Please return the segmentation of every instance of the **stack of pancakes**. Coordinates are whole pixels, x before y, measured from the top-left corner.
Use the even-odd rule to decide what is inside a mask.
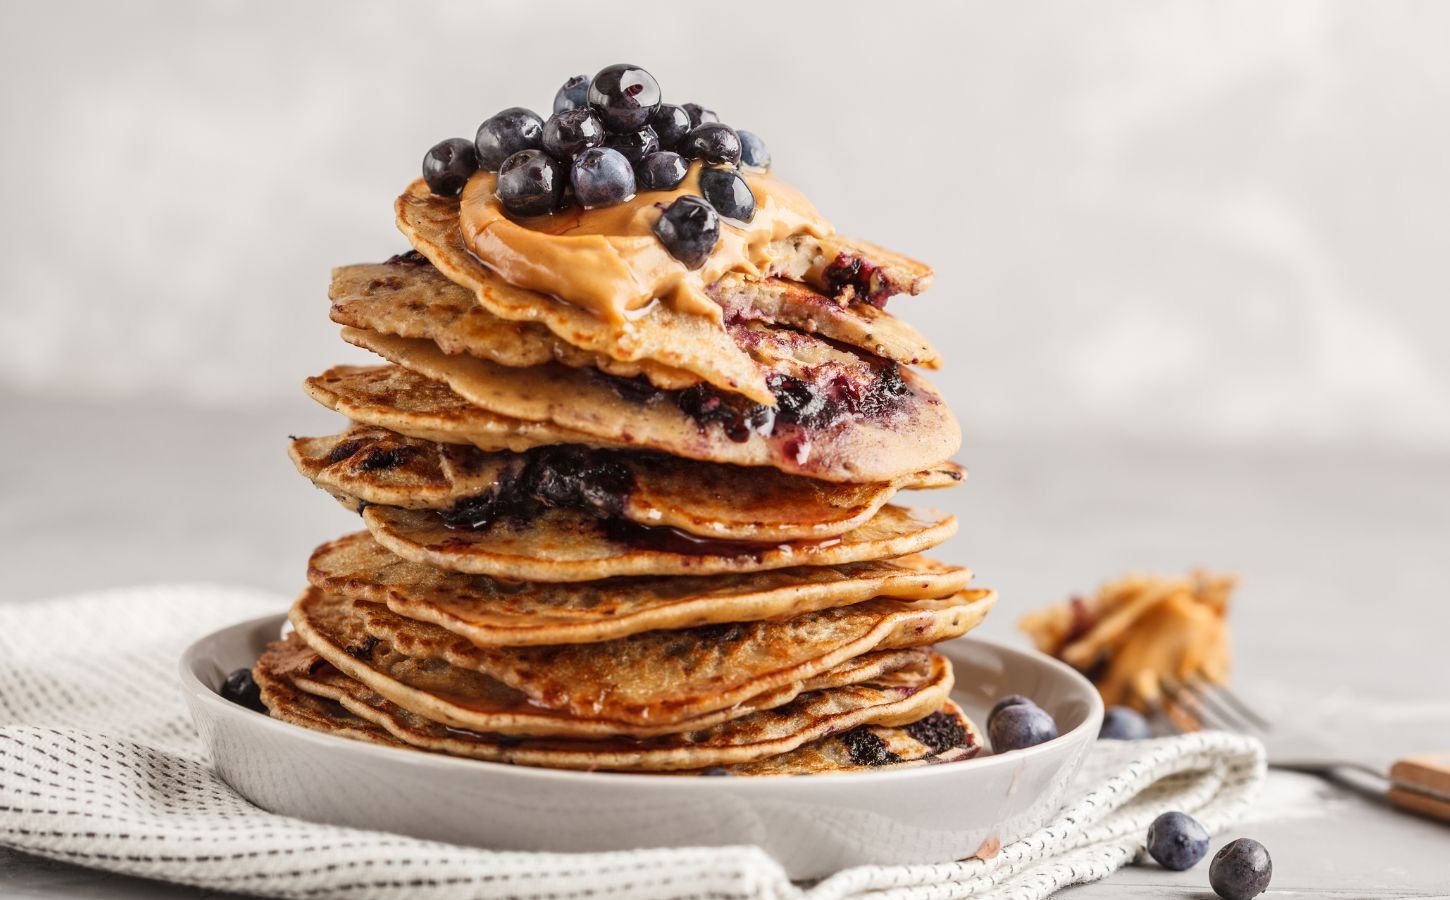
[[[725,774],[794,774],[962,760],[980,749],[978,732],[949,697],[953,669],[931,645],[962,635],[982,620],[995,600],[991,591],[968,589],[969,571],[918,555],[955,533],[953,516],[893,504],[899,491],[955,486],[965,473],[947,458],[960,446],[959,429],[940,396],[907,365],[936,366],[937,356],[923,336],[883,310],[887,296],[925,289],[930,269],[869,244],[793,234],[772,243],[767,271],[728,274],[708,287],[724,312],[719,323],[653,303],[620,325],[547,295],[512,286],[468,251],[459,228],[459,200],[432,195],[420,181],[397,200],[398,224],[415,249],[384,263],[341,267],[332,276],[332,314],[348,342],[378,353],[389,365],[335,368],[306,381],[308,395],[352,421],[339,435],[292,439],[291,456],[301,473],[360,515],[367,529],[321,546],[310,559],[307,589],[291,610],[292,633],[269,646],[253,671],[271,715],[297,724],[358,739],[491,761],[574,769]]]

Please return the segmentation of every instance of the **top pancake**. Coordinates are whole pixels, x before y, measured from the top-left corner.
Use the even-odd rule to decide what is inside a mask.
[[[706,380],[695,374],[647,359],[626,361],[574,347],[537,322],[513,321],[496,316],[478,303],[473,293],[447,279],[418,254],[408,254],[381,264],[350,265],[334,269],[330,291],[333,320],[342,325],[399,336],[433,340],[448,354],[466,353],[508,367],[527,367],[553,362],[576,368],[589,367],[623,378],[644,377],[657,387],[676,391]],[[732,277],[716,287],[715,294],[737,308],[738,318],[725,327],[738,348],[749,354],[766,374],[787,370],[776,356],[791,349],[790,334],[806,342],[820,342],[813,332],[905,364],[936,358],[923,339],[902,322],[869,305],[854,313],[801,285],[774,279],[759,281]],[[741,390],[757,403],[776,403],[768,388]],[[780,334],[783,340],[762,345],[759,332]],[[800,330],[765,323],[786,321]],[[734,385],[715,383],[724,390],[738,390]]]
[[[719,325],[703,317],[677,313],[664,304],[655,304],[618,327],[578,307],[510,285],[468,251],[458,226],[459,201],[433,194],[420,179],[409,186],[396,202],[397,225],[420,253],[429,259],[447,279],[475,293],[478,303],[494,316],[512,321],[539,322],[569,345],[624,361],[651,360],[667,368],[684,370],[717,387],[770,402],[764,376],[752,360]],[[815,327],[838,341],[853,337],[876,352],[930,365],[937,361],[934,352],[913,332],[900,332],[895,319],[864,303],[838,304],[814,294],[806,303],[797,291],[757,304],[748,299],[748,291],[721,301],[728,314],[736,318],[780,321],[800,327]],[[842,254],[871,264],[855,267],[855,272],[868,268],[879,282],[863,292],[880,296],[894,291],[919,292],[930,283],[930,268],[865,243],[842,243]],[[814,247],[804,237],[778,249],[777,275],[798,279],[823,268]]]

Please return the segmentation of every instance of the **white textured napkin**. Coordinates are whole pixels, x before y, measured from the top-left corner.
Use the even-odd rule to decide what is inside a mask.
[[[305,822],[264,812],[235,794],[212,770],[184,709],[176,683],[178,658],[186,643],[223,624],[285,608],[285,598],[244,589],[180,585],[114,591],[41,602],[0,605],[0,845],[86,866],[228,891],[297,898],[685,897],[739,898],[985,897],[1016,900],[1045,897],[1061,887],[1102,878],[1139,855],[1148,823],[1168,808],[1190,812],[1215,833],[1239,818],[1264,778],[1263,748],[1251,739],[1216,732],[1140,743],[1101,742],[1089,757],[1067,806],[1053,823],[988,860],[847,870],[812,885],[792,884],[774,861],[756,847],[665,849],[578,855],[488,851]]]

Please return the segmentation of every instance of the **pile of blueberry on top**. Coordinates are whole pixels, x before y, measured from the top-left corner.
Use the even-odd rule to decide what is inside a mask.
[[[679,106],[662,102],[658,82],[646,70],[630,64],[612,64],[591,78],[582,75],[569,78],[554,96],[553,113],[546,121],[533,111],[518,106],[505,109],[482,122],[473,141],[453,137],[430,148],[422,164],[423,177],[435,195],[459,196],[470,176],[480,169],[498,173],[496,196],[509,215],[527,217],[555,213],[575,202],[586,209],[615,205],[631,200],[638,191],[673,191],[686,177],[690,160],[701,160],[700,196],[679,196],[664,212],[653,230],[672,255],[690,268],[701,267],[718,240],[721,217],[749,223],[755,213],[755,197],[738,168],[769,169],[770,157],[764,142],[757,135],[722,124],[714,112],[691,102]]]

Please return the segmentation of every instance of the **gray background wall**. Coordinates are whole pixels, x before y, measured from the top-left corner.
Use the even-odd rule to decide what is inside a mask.
[[[1450,446],[1450,306],[1446,260],[1450,198],[1450,61],[1445,52],[1450,6],[1426,2],[786,3],[712,6],[672,3],[51,3],[8,6],[0,36],[4,290],[0,292],[0,392],[102,400],[138,396],[188,407],[254,409],[295,401],[301,376],[359,354],[342,346],[324,315],[327,268],[397,251],[389,204],[434,139],[467,133],[498,107],[520,103],[544,109],[564,76],[625,59],[650,67],[672,101],[699,100],[770,140],[780,175],[800,185],[841,229],[925,258],[939,269],[934,292],[894,307],[933,336],[951,360],[939,379],[972,437],[1007,439],[1135,438],[1215,444]]]

